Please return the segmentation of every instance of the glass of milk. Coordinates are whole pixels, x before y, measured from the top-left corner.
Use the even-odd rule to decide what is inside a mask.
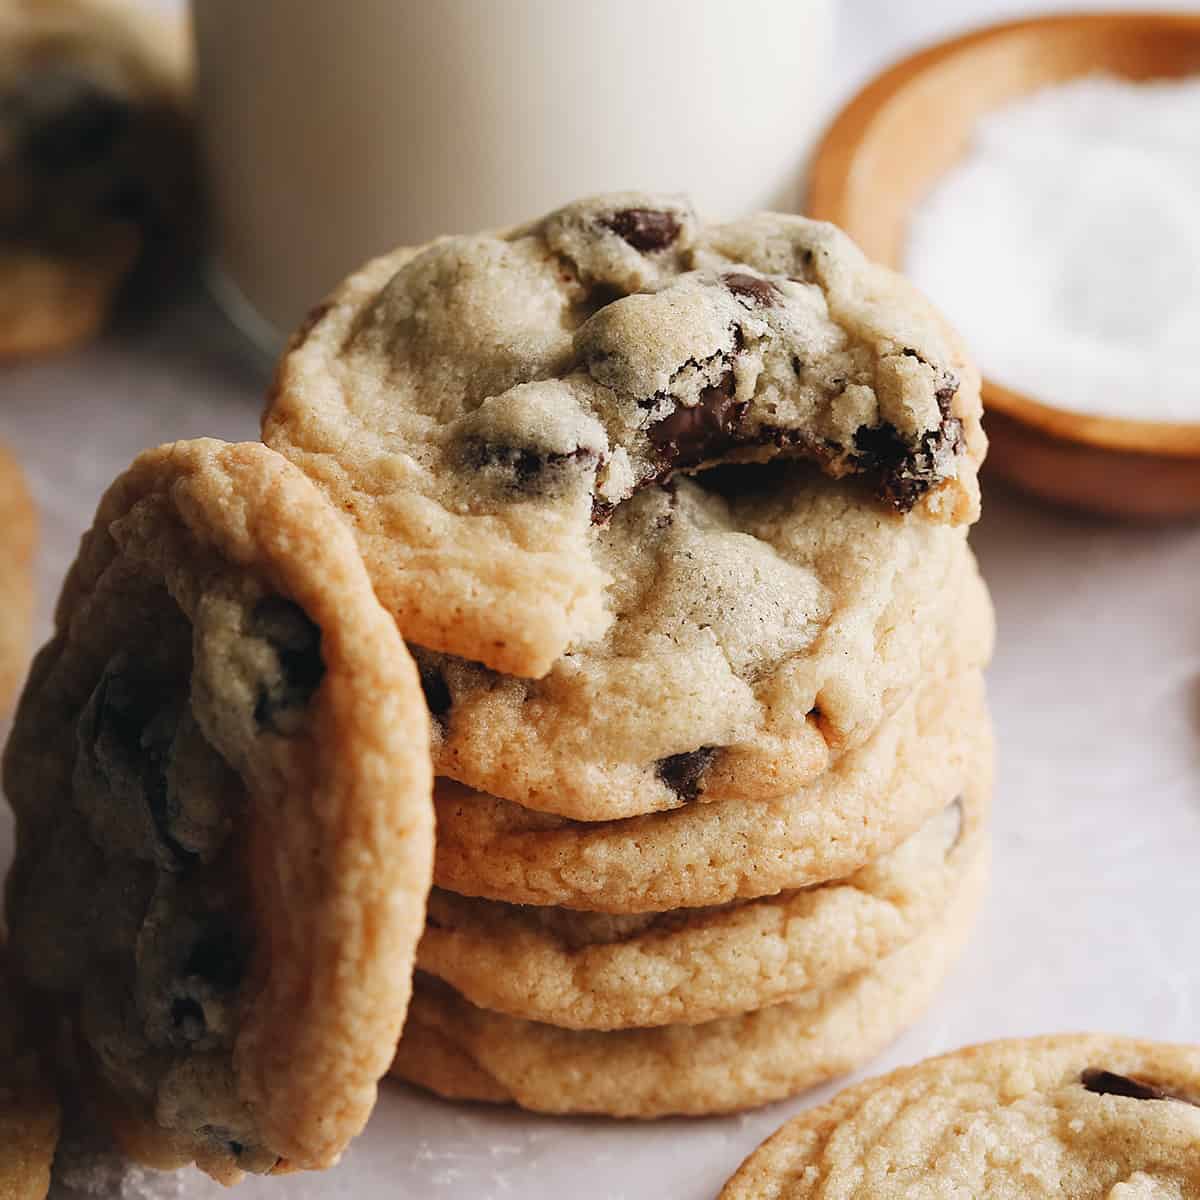
[[[797,209],[802,174],[815,127],[832,43],[831,0],[350,0],[194,0],[199,102],[215,212],[214,288],[239,324],[270,349],[339,278],[371,255],[446,233],[473,231],[526,220],[582,195],[625,188],[689,193],[704,214],[721,217],[761,208]]]

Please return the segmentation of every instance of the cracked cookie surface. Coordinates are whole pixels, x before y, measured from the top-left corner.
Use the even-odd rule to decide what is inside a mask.
[[[0,360],[61,349],[91,336],[102,325],[121,287],[135,271],[142,279],[158,274],[195,240],[196,177],[185,105],[186,55],[184,32],[157,21],[140,6],[104,0],[7,0],[0,17]]]
[[[1105,1035],[1066,1035],[997,1042],[966,1048],[848,1089],[824,1106],[800,1114],[749,1157],[721,1194],[721,1200],[794,1200],[849,1196],[870,1200],[925,1200],[969,1196],[1001,1200],[1194,1200],[1200,1196],[1200,1049]]]
[[[846,879],[729,906],[619,916],[473,900],[436,889],[431,896],[426,928],[418,952],[418,967],[444,980],[475,1006],[564,1028],[600,1030],[703,1022],[763,1008],[806,990],[831,985],[848,974],[869,967],[915,937],[949,907],[977,890],[976,877],[987,872],[987,778],[967,781],[962,797],[934,816],[904,843]]]
[[[884,513],[852,485],[773,468],[723,468],[643,492],[620,508],[597,542],[596,555],[608,573],[613,622],[602,639],[568,652],[538,681],[500,675],[476,663],[415,649],[434,718],[434,754],[437,773],[524,806],[581,820],[605,820],[723,799],[760,800],[793,793],[827,771],[841,755],[861,744],[923,677],[942,670],[947,648],[963,629],[981,632],[973,661],[984,662],[990,643],[989,601],[961,529]]]
[[[127,1154],[154,1167],[194,1162],[226,1183],[243,1173],[329,1166],[365,1122],[403,1020],[431,870],[432,838],[428,721],[415,668],[388,614],[377,604],[352,538],[314,486],[266,447],[200,440],[144,453],[108,490],[62,590],[52,639],[35,660],[4,760],[5,787],[17,818],[17,854],[6,897],[14,967],[61,1021],[65,1043],[78,1047],[77,1069]]]
[[[551,905],[608,913],[636,913],[730,903],[844,877],[896,846],[959,794],[968,779],[990,778],[992,747],[981,674],[975,667],[948,678],[931,678],[864,746],[844,756],[825,776],[790,796],[762,801],[720,801],[616,821],[583,823],[539,813],[443,779],[435,781],[437,836],[435,882],[452,892],[520,904]]]
[[[445,985],[420,974],[392,1073],[449,1098],[515,1103],[532,1111],[647,1118],[735,1111],[781,1099],[851,1070],[880,1051],[927,1007],[969,934],[982,886],[943,913],[929,929],[872,968],[852,974],[830,988],[813,990],[758,1011],[699,1024],[599,1032],[569,1030],[492,1013],[469,1004]]]
[[[9,452],[0,444],[0,530],[4,531],[0,543],[0,718],[8,715],[28,660],[34,603],[32,564],[37,539],[37,518],[21,467]]]
[[[955,524],[973,520],[979,503],[975,471],[984,451],[977,374],[940,318],[908,284],[867,260],[839,230],[804,218],[768,213],[723,225],[706,225],[678,198],[624,194],[580,201],[527,226],[501,233],[448,238],[376,259],[347,281],[304,323],[280,366],[264,418],[264,438],[318,480],[353,524],[380,596],[410,641],[514,675],[541,677],[569,647],[599,639],[612,620],[605,566],[596,551],[598,532],[639,490],[720,462],[802,457],[830,476],[862,475],[882,509]]]

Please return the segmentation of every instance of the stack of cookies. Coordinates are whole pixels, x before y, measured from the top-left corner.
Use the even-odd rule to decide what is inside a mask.
[[[978,510],[977,469],[983,455],[978,379],[953,335],[923,299],[827,225],[778,214],[707,226],[680,200],[627,193],[580,202],[518,229],[402,250],[366,265],[309,317],[282,360],[264,418],[264,440],[315,480],[352,527],[376,591],[415,654],[433,724],[437,837],[435,877],[412,1006],[392,1072],[448,1096],[516,1103],[544,1111],[644,1116],[733,1110],[791,1094],[867,1060],[926,1007],[968,931],[986,875],[991,746],[981,673],[991,650],[992,615],[965,538]]]

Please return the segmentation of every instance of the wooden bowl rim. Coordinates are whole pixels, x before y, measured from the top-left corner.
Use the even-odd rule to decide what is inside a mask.
[[[1128,27],[1135,25],[1169,31],[1173,29],[1200,36],[1200,13],[1160,10],[1141,11],[1119,10],[1061,13],[1007,21],[974,29],[921,49],[893,64],[867,83],[838,113],[818,143],[812,162],[806,211],[816,218],[838,222],[861,142],[880,109],[893,97],[933,67],[981,43],[1032,31],[1108,23]],[[1200,423],[1142,420],[1079,412],[1051,405],[984,377],[987,406],[1055,438],[1113,451],[1173,457],[1200,457]]]

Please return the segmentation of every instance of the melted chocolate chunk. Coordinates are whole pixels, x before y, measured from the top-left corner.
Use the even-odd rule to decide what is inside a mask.
[[[250,634],[266,641],[275,650],[279,668],[278,678],[262,681],[256,701],[254,715],[259,726],[277,733],[291,732],[286,716],[306,707],[323,679],[325,667],[321,654],[321,631],[296,604],[281,597],[271,597],[260,602],[255,608],[250,621]]]
[[[464,460],[470,469],[493,468],[503,473],[509,486],[524,494],[549,494],[564,482],[568,472],[573,469],[594,469],[599,457],[594,451],[581,447],[569,452],[546,452],[533,449],[494,444],[471,438],[463,446]]]
[[[594,495],[593,499],[591,521],[594,526],[606,526],[611,518],[616,506],[615,502],[609,501]]]
[[[733,272],[722,276],[722,281],[730,292],[737,296],[745,298],[762,307],[772,307],[780,295],[779,289],[772,281],[740,272]]]
[[[897,430],[889,422],[873,427],[862,426],[855,433],[855,464],[860,470],[877,476],[876,495],[900,512],[907,513],[933,487],[942,481],[939,462],[945,452],[957,453],[962,443],[961,423],[957,419],[946,417],[937,431],[923,434],[916,448],[910,450]]]
[[[1113,1095],[1138,1100],[1177,1101],[1200,1107],[1200,1100],[1167,1091],[1152,1083],[1129,1077],[1101,1068],[1092,1067],[1084,1070],[1080,1076],[1080,1081],[1088,1092],[1103,1095]]]
[[[223,921],[217,919],[207,927],[193,945],[183,966],[184,976],[199,978],[217,988],[228,991],[238,987],[244,975],[247,953],[231,927]]]
[[[747,406],[734,400],[735,383],[732,369],[725,372],[718,384],[702,389],[696,406],[680,406],[648,429],[648,438],[658,451],[665,468],[694,466],[736,445],[735,430]]]
[[[669,756],[658,761],[656,768],[659,778],[685,801],[694,801],[700,792],[704,774],[715,759],[719,751],[718,747],[704,746],[695,750]]]
[[[167,779],[167,770],[180,698],[177,692],[150,678],[144,678],[130,671],[110,668],[98,683],[92,744],[97,749],[103,739],[113,738],[127,762],[135,765],[141,780],[141,792],[160,843],[167,853],[161,865],[179,870],[195,861],[197,856],[177,841],[171,832],[173,816]]]
[[[664,250],[678,238],[681,227],[675,216],[668,212],[646,209],[635,208],[617,212],[602,221],[603,225],[615,233],[641,253]]]
[[[426,703],[431,715],[439,724],[443,724],[453,704],[453,697],[442,672],[434,665],[422,662],[419,667],[419,676]]]

